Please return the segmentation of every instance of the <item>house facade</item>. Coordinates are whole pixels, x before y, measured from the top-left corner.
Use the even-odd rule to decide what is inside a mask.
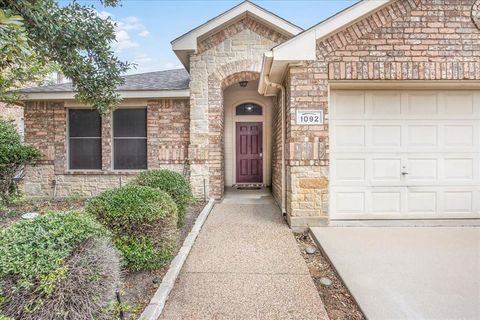
[[[478,0],[364,0],[309,29],[304,30],[248,1],[244,2],[173,41],[172,48],[186,69],[125,76],[125,83],[117,89],[124,99],[119,108],[103,116],[74,100],[71,86],[67,84],[25,89],[25,141],[41,149],[45,157],[37,166],[28,168],[24,188],[26,193],[35,196],[66,196],[73,193],[89,196],[126,183],[139,170],[162,168],[172,169],[188,176],[197,197],[223,198],[225,187],[246,186],[269,186],[278,204],[294,228],[347,220],[443,220],[480,218],[480,40]]]

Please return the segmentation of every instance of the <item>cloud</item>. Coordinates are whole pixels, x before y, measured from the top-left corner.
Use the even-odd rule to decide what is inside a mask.
[[[105,20],[110,17],[112,17],[112,14],[106,11],[99,11],[101,12],[97,12],[97,14],[100,18]]]
[[[145,30],[145,27],[141,22],[139,18],[134,16],[130,16],[118,21],[117,22],[117,27],[122,30],[128,30],[126,31],[137,30]]]
[[[116,25],[115,30],[116,42],[113,43],[112,46],[117,52],[127,49],[138,47],[141,45],[133,39],[130,33],[132,31],[137,31],[137,36],[144,38],[148,37],[151,34],[141,22],[139,18],[134,16],[130,16],[122,19],[116,20],[112,14],[106,11],[101,11],[97,13],[100,18],[105,19],[111,18]]]
[[[149,36],[150,34],[151,33],[147,30],[144,30],[139,33],[138,34],[140,37],[145,38]]]
[[[124,30],[117,30],[116,33],[116,43],[113,44],[113,47],[118,50],[122,50],[130,48],[138,47],[139,45],[138,43],[132,40],[128,32]]]

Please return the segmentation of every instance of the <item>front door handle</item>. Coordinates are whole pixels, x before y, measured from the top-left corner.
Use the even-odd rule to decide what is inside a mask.
[[[260,159],[264,158],[263,157],[263,153],[261,151],[259,154]]]
[[[404,171],[402,171],[401,174],[404,175],[404,176],[410,174],[408,172]]]

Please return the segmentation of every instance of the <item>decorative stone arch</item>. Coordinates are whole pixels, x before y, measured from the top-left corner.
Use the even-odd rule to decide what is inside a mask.
[[[224,89],[234,84],[244,80],[249,81],[260,80],[261,65],[259,61],[242,60],[224,64],[208,76],[208,100],[209,144],[208,148],[209,152],[209,189],[210,197],[218,199],[222,198],[224,193],[225,174],[224,171],[225,166],[224,153],[224,116],[223,93]]]

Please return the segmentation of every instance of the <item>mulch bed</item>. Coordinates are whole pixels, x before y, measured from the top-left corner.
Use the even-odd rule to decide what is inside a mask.
[[[22,214],[30,212],[35,212],[42,214],[53,211],[70,211],[81,210],[85,207],[86,199],[44,199],[42,200],[27,200],[10,204],[4,208],[0,208],[0,229],[6,228],[13,223],[20,220]]]
[[[308,267],[313,280],[321,298],[323,300],[325,307],[330,319],[341,320],[357,320],[366,319],[357,304],[332,266],[328,260],[317,247],[316,253],[310,254],[306,253],[306,248],[310,246],[316,246],[314,242],[307,233],[294,235],[301,250],[301,253]],[[319,280],[323,277],[329,278],[333,283],[329,286],[322,285]]]
[[[154,270],[131,273],[125,273],[124,278],[124,284],[120,295],[125,315],[125,319],[138,319],[143,310],[149,303],[155,292],[159,287],[164,276],[169,269],[169,265],[167,265],[162,268]],[[194,224],[198,216],[206,204],[203,202],[199,202],[189,208],[185,217],[185,222],[183,226],[179,231],[179,238],[175,255],[182,246],[185,239],[188,235]]]

